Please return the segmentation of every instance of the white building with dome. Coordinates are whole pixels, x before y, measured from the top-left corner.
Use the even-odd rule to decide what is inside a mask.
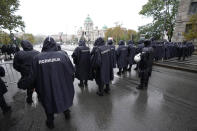
[[[93,22],[89,15],[88,15],[85,20],[84,23],[83,27],[79,27],[81,28],[77,31],[77,36],[79,41],[81,38],[85,38],[86,41],[93,42],[99,37],[105,37],[105,31],[107,30],[107,26],[103,26],[103,28],[102,29],[98,29],[97,25],[95,28]]]

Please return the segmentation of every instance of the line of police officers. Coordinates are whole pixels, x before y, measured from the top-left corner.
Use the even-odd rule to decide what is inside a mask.
[[[84,41],[80,41],[78,47],[74,51],[72,55],[73,61],[75,65],[75,69],[71,62],[68,55],[65,51],[62,51],[60,45],[56,44],[53,38],[47,37],[43,43],[43,47],[41,53],[34,50],[32,44],[27,41],[22,41],[21,44],[23,51],[19,51],[15,56],[13,65],[15,69],[21,73],[21,78],[18,83],[18,88],[23,89],[27,89],[27,97],[26,102],[30,104],[32,103],[32,94],[34,90],[37,92],[39,100],[44,108],[47,118],[46,123],[47,127],[51,129],[54,128],[54,113],[64,113],[66,119],[70,119],[70,112],[69,108],[73,105],[74,91],[74,87],[73,82],[75,77],[80,80],[79,86],[81,87],[88,86],[88,80],[95,80],[99,88],[97,94],[102,97],[105,93],[110,94],[110,84],[114,77],[114,73],[113,69],[117,66],[119,69],[118,75],[120,75],[126,71],[131,71],[131,68],[134,63],[134,57],[137,53],[132,41],[128,41],[128,46],[126,46],[124,41],[119,41],[119,46],[116,50],[112,40],[109,40],[106,45],[103,38],[99,38],[95,41],[94,46],[91,53],[89,47],[86,46]],[[152,43],[148,40],[144,42],[145,47],[141,51],[141,60],[138,64],[139,74],[140,80],[140,84],[136,89],[142,89],[147,87],[148,85],[149,76],[151,75],[153,58],[153,49],[149,45]],[[4,99],[3,94],[7,91],[0,91],[0,105],[4,113],[11,110],[10,106],[7,105]],[[0,89],[5,89],[7,88],[2,86],[2,84]],[[0,74],[1,76],[1,69]]]

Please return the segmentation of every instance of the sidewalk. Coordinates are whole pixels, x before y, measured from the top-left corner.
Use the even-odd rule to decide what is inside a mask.
[[[192,55],[192,57],[186,58],[185,61],[179,60],[181,61],[177,60],[179,58],[174,58],[167,60],[162,61],[154,62],[155,65],[165,67],[174,69],[179,70],[188,71],[193,73],[197,73],[197,55]]]

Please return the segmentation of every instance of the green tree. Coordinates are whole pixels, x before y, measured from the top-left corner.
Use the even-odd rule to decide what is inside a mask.
[[[139,27],[139,33],[141,34],[145,34],[147,38],[153,37],[156,39],[160,39],[162,38],[164,34],[163,35],[164,30],[167,32],[168,40],[171,41],[174,29],[176,16],[178,11],[178,8],[179,0],[147,0],[149,1],[143,6],[141,11],[138,13],[141,15],[143,15],[147,17],[151,17],[153,18],[153,22],[149,24]],[[166,1],[166,3],[164,2]]]
[[[138,33],[136,31],[132,30],[129,29],[127,32],[127,41],[131,39],[136,42],[139,40]]]
[[[128,30],[124,28],[123,29],[120,25],[118,26],[117,26],[113,28],[108,28],[105,33],[105,40],[106,40],[110,37],[112,37],[116,42],[117,43],[121,40],[123,40],[127,41],[131,39],[132,37],[132,39],[137,41],[137,32],[133,30]]]
[[[36,41],[34,36],[32,35],[34,34],[30,34],[26,33],[22,35],[21,38],[23,40],[27,40],[31,42],[33,45]]]
[[[0,31],[0,43],[3,44],[9,44],[11,41],[9,34],[5,33],[7,32]]]
[[[19,5],[19,0],[0,0],[0,30],[5,29],[6,29],[10,31],[10,34],[13,30],[18,31],[16,30],[21,29],[23,32],[23,30],[25,26],[24,22],[22,21],[22,17],[20,15],[16,15],[15,13],[18,9],[20,4]]]
[[[188,25],[191,25],[189,26],[192,28],[188,29],[188,31],[183,33],[185,39],[189,41],[196,39],[197,39],[197,13],[193,15],[190,17],[190,19]]]

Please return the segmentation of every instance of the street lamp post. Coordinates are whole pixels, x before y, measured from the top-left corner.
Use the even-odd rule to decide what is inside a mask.
[[[167,21],[166,23],[167,10],[167,1],[169,0],[164,0],[165,4],[165,9],[166,7],[165,11],[164,24],[163,35],[163,39],[165,39],[167,31],[166,33],[167,29],[166,31],[166,25]]]
[[[88,23],[87,32],[87,36],[88,48],[89,46],[89,38],[90,40],[89,35],[90,35],[89,32],[89,25]]]

